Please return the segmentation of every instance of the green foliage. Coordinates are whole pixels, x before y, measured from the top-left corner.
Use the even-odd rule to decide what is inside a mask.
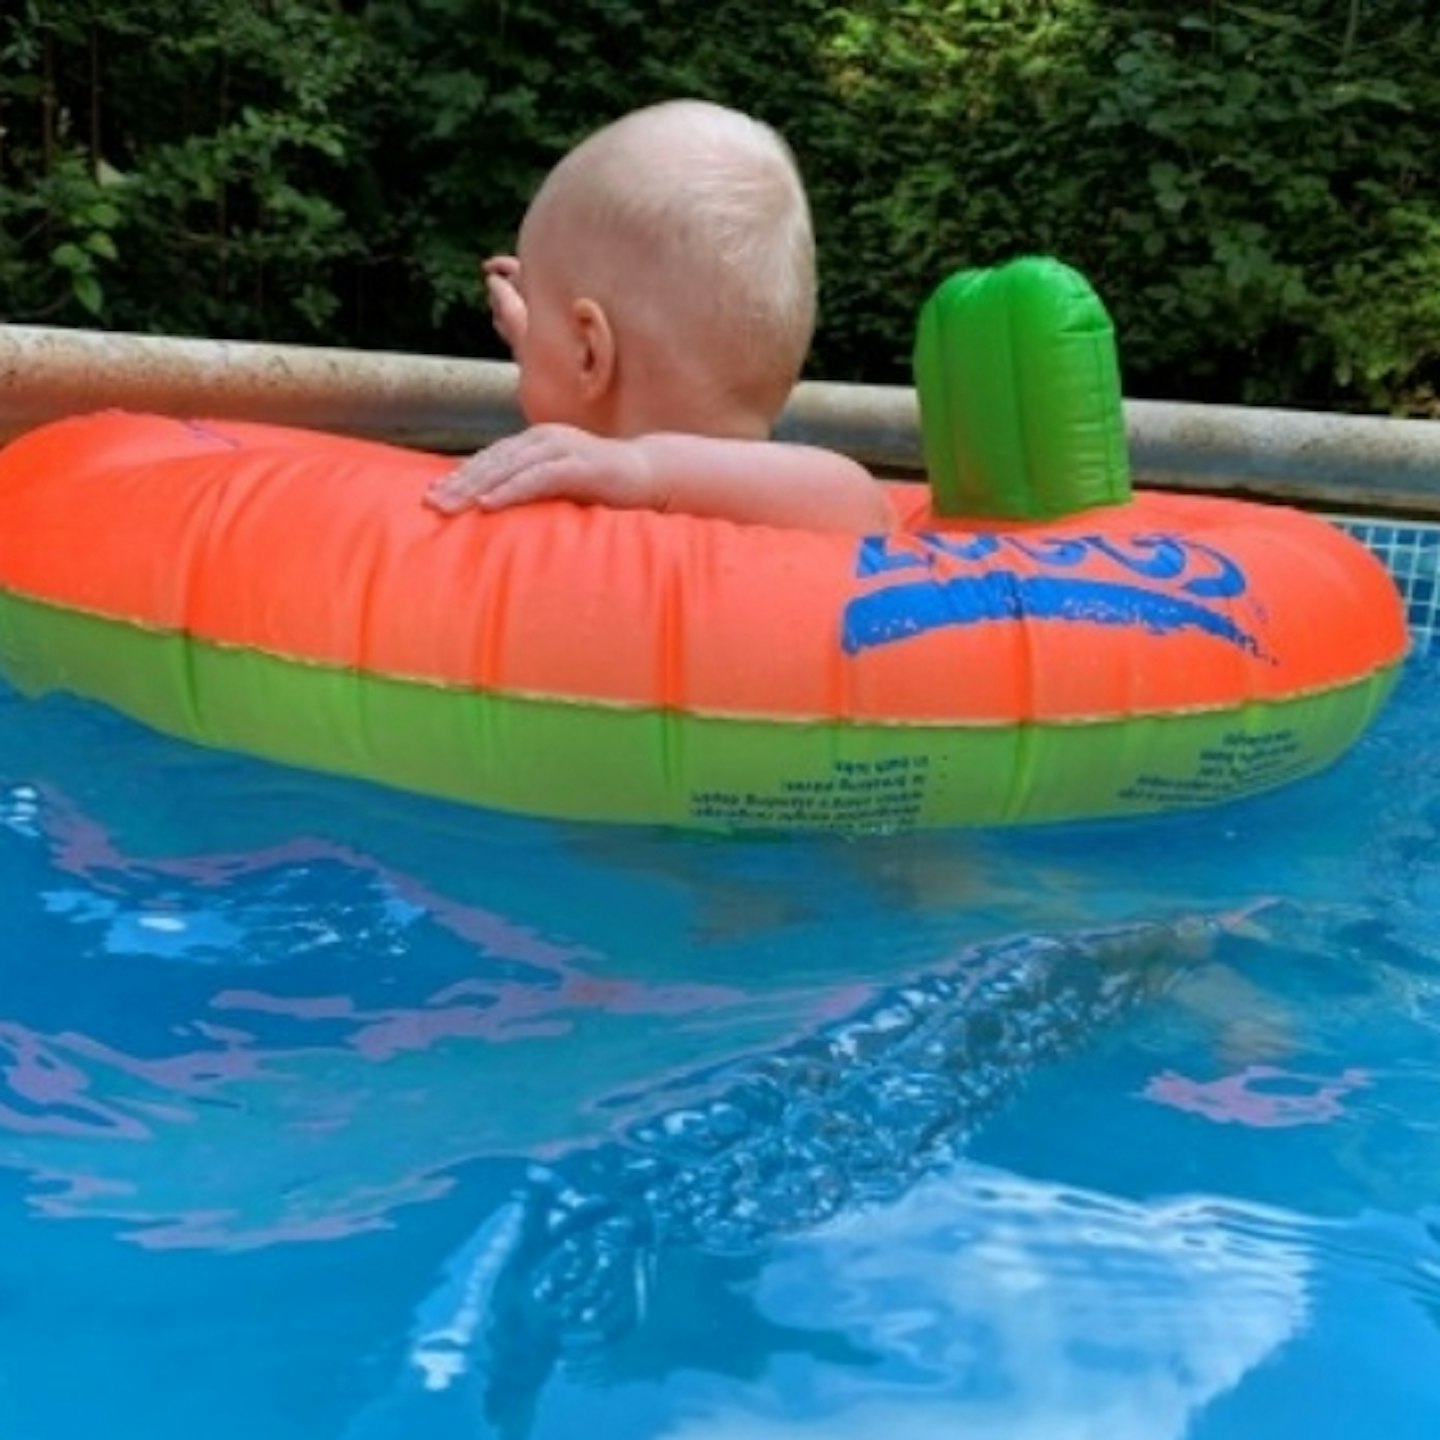
[[[563,7],[516,0],[11,0],[0,13],[0,303],[11,320],[495,353],[475,270],[480,255],[509,246],[525,202],[548,165],[584,132],[629,107],[674,94],[700,94],[751,109],[787,133],[808,176],[822,247],[822,322],[811,370],[835,379],[906,380],[916,312],[945,274],[1031,252],[1053,253],[1088,274],[1114,313],[1129,394],[1433,412],[1440,381],[1440,73],[1435,63],[1440,7],[1432,0],[868,0],[587,1]]]
[[[1184,17],[1170,34],[1140,33],[1112,39],[1104,55],[1119,81],[1092,114],[1088,133],[1108,150],[1147,158],[1111,214],[1096,261],[1128,281],[1124,305],[1137,369],[1173,373],[1185,366],[1204,390],[1277,403],[1297,394],[1386,408],[1410,395],[1417,404],[1440,351],[1440,174],[1434,138],[1440,95],[1432,54],[1437,16],[1409,3],[1336,4],[1310,0],[1281,15],[1243,5]]]
[[[1088,274],[1114,312],[1130,392],[1273,403],[1422,409],[1432,402],[1440,351],[1440,148],[1440,74],[1433,64],[1437,9],[1392,1],[1288,0],[1282,12],[1220,3],[1157,6],[1072,0],[1025,4],[869,2],[829,7],[819,49],[838,108],[797,116],[793,132],[822,160],[816,194],[832,269],[840,269],[822,340],[828,373],[875,374],[875,351],[864,357],[863,336],[882,337],[884,378],[900,378],[910,333],[904,321],[943,273],[1032,250],[1054,253]]]
[[[347,216],[349,112],[369,56],[364,33],[335,7],[289,0],[239,7],[222,0],[157,0],[144,6],[88,0],[31,0],[0,29],[0,290],[10,319],[219,334],[321,336],[339,306],[334,277],[364,249]]]

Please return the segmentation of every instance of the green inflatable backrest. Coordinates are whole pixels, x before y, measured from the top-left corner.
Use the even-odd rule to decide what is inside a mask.
[[[914,357],[924,452],[936,515],[951,517],[1045,519],[1130,498],[1129,464],[1113,325],[1105,307],[1083,276],[1059,260],[1026,256],[998,268],[958,272],[941,283],[921,311]]]

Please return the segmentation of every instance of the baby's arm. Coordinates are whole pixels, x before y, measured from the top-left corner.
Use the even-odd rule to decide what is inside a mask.
[[[888,531],[896,520],[886,492],[862,466],[847,457],[820,448],[763,441],[722,439],[682,434],[652,434],[626,439],[603,438],[570,426],[543,423],[493,444],[432,485],[427,499],[438,509],[450,514],[471,507],[492,511],[540,499],[561,498],[628,509],[646,509],[782,527],[865,533]]]
[[[524,300],[517,286],[520,267],[518,258],[510,255],[496,255],[484,261],[482,267],[493,326],[513,352],[525,331],[528,315]]]

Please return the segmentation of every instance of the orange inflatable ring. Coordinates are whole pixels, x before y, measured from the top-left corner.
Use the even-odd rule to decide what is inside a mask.
[[[1401,606],[1386,572],[1363,548],[1320,519],[1285,509],[1157,493],[1049,522],[937,521],[923,486],[896,487],[902,532],[864,539],[551,503],[490,516],[440,517],[422,503],[424,487],[453,461],[368,443],[282,428],[106,413],[44,426],[0,451],[0,665],[24,689],[73,691],[190,740],[493,807],[545,815],[737,828],[895,829],[1141,813],[1230,799],[1310,773],[1358,737],[1389,689],[1408,645]]]

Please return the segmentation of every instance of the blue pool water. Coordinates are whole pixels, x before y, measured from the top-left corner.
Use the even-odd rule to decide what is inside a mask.
[[[76,702],[0,698],[0,1431],[6,1440],[300,1440],[855,1437],[1077,1437],[1434,1436],[1440,1415],[1440,661],[1416,661],[1379,728],[1325,777],[1221,811],[1136,823],[901,839],[733,841],[490,816],[187,748]]]

